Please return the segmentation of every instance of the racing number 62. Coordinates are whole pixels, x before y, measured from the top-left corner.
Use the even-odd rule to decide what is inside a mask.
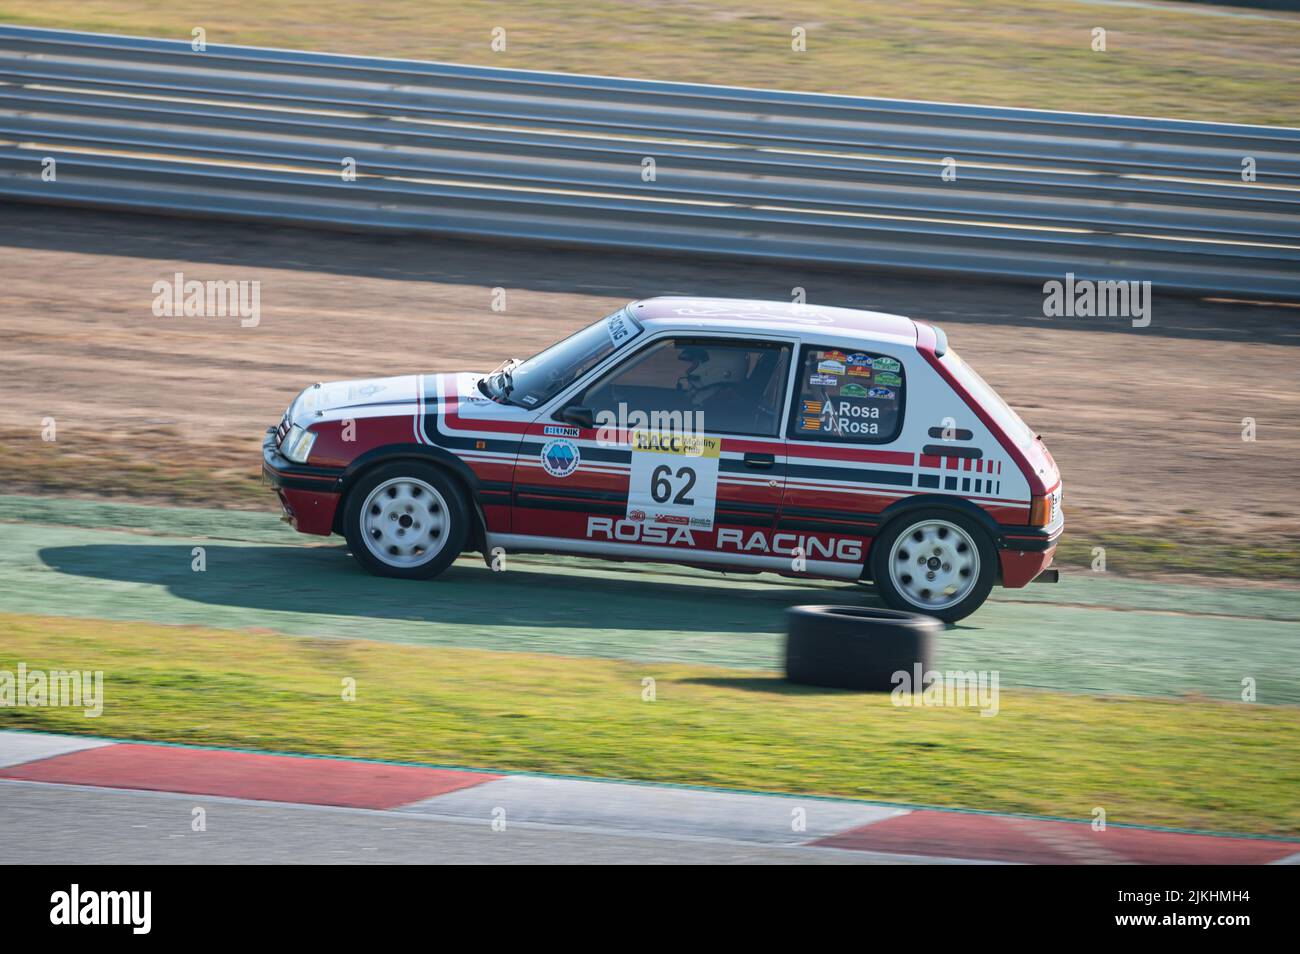
[[[670,478],[674,476],[671,466],[660,465],[651,473],[651,498],[657,503],[664,504],[671,495],[674,504],[694,506],[695,501],[687,495],[695,485],[698,476],[693,468],[683,466],[676,471],[675,478],[685,481],[674,497],[672,483]]]

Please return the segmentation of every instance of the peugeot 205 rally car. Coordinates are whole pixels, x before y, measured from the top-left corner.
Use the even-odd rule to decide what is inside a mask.
[[[814,305],[698,298],[658,298],[635,302],[524,361],[509,359],[491,373],[420,374],[313,385],[300,393],[263,441],[264,470],[293,526],[302,533],[344,535],[357,562],[373,573],[406,578],[434,578],[464,551],[568,553],[875,583],[886,604],[954,621],[976,610],[996,583],[1021,588],[1047,570],[1063,527],[1059,470],[1041,441],[985,382],[951,350],[940,329],[905,317]]]

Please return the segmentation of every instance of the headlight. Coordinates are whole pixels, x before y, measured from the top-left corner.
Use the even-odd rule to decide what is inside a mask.
[[[280,446],[280,452],[290,461],[301,464],[307,461],[316,438],[316,434],[294,423]]]

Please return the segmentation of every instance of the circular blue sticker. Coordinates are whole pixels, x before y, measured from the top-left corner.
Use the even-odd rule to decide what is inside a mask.
[[[545,444],[541,451],[540,458],[542,465],[548,474],[554,477],[561,478],[569,476],[577,470],[580,463],[580,453],[578,447],[570,441],[562,439],[553,439]]]

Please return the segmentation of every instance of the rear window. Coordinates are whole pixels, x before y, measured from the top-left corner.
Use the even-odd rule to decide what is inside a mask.
[[[795,397],[789,428],[789,436],[796,440],[870,444],[886,443],[895,439],[901,429],[905,394],[904,369],[897,359],[876,352],[848,351],[831,347],[805,346],[802,350]]]

